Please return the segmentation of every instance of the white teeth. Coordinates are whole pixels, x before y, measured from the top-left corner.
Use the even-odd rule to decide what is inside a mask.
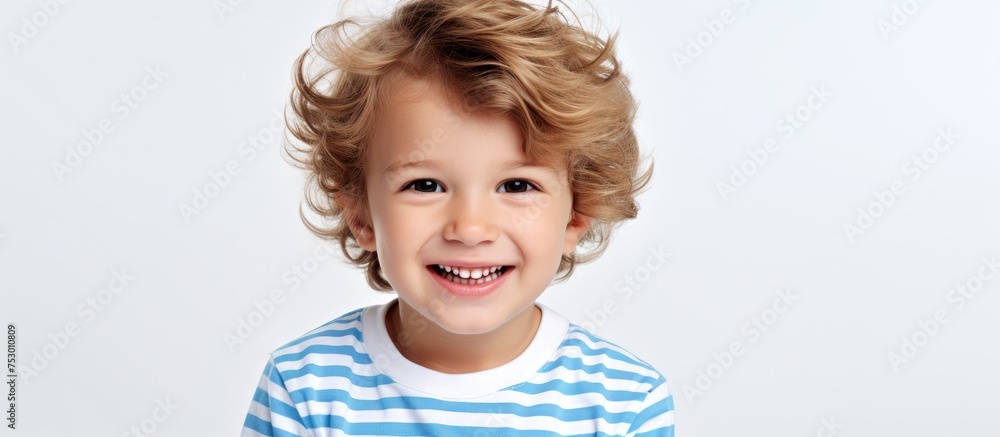
[[[496,266],[477,268],[454,267],[441,264],[437,264],[438,268],[445,272],[442,276],[457,283],[466,284],[480,284],[494,280],[500,275],[500,269],[504,266]]]

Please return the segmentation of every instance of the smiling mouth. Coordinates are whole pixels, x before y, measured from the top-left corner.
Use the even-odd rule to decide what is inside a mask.
[[[428,266],[437,274],[448,280],[457,284],[463,284],[472,285],[489,283],[497,279],[513,270],[514,266],[500,266],[494,270],[490,271],[485,275],[482,274],[482,269],[475,269],[480,271],[473,273],[470,269],[465,269],[465,276],[459,270],[448,267],[446,268],[435,265]],[[479,276],[477,279],[473,276]]]

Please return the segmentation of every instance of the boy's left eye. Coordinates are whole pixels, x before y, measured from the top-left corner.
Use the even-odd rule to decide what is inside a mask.
[[[435,181],[428,179],[420,179],[411,182],[407,186],[407,188],[411,186],[415,188],[419,192],[437,192],[436,188],[441,186]]]
[[[523,192],[528,191],[529,187],[534,190],[538,190],[534,185],[527,181],[522,179],[515,179],[513,180],[505,181],[499,186],[505,190],[502,192]]]

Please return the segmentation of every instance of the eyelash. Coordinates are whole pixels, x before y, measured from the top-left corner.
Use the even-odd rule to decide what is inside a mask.
[[[501,183],[501,187],[511,182],[522,182],[526,184],[526,186],[530,188],[530,190],[526,188],[524,191],[519,191],[507,192],[509,193],[520,194],[528,192],[532,190],[540,191],[537,185],[525,179],[510,179]],[[418,182],[429,181],[433,182],[439,187],[443,185],[438,182],[431,179],[416,179],[411,181],[404,185],[403,190],[407,190],[415,186]],[[420,191],[415,192],[429,194],[434,192]]]

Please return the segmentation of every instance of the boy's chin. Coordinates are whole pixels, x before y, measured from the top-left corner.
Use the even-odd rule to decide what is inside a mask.
[[[503,325],[503,321],[489,316],[485,316],[478,314],[450,314],[448,315],[440,315],[430,321],[440,329],[456,335],[478,335],[491,333],[499,328]],[[461,310],[452,310],[456,312]]]
[[[454,312],[465,312],[462,314],[452,314],[440,316],[435,320],[431,321],[443,330],[458,335],[477,335],[490,334],[516,321],[516,315],[506,318],[507,314],[501,314],[494,310],[486,310],[485,312],[473,311],[466,309],[455,309]]]
[[[408,324],[415,329],[422,330],[420,326],[424,324],[432,324],[439,330],[458,335],[477,335],[488,334],[526,317],[533,317],[534,305],[533,301],[520,313],[512,313],[514,309],[506,306],[502,307],[485,306],[473,303],[461,304],[449,303],[445,300],[437,302],[413,302],[404,294],[398,294],[398,302],[408,307],[406,312],[410,314]],[[425,320],[415,320],[414,317]]]

